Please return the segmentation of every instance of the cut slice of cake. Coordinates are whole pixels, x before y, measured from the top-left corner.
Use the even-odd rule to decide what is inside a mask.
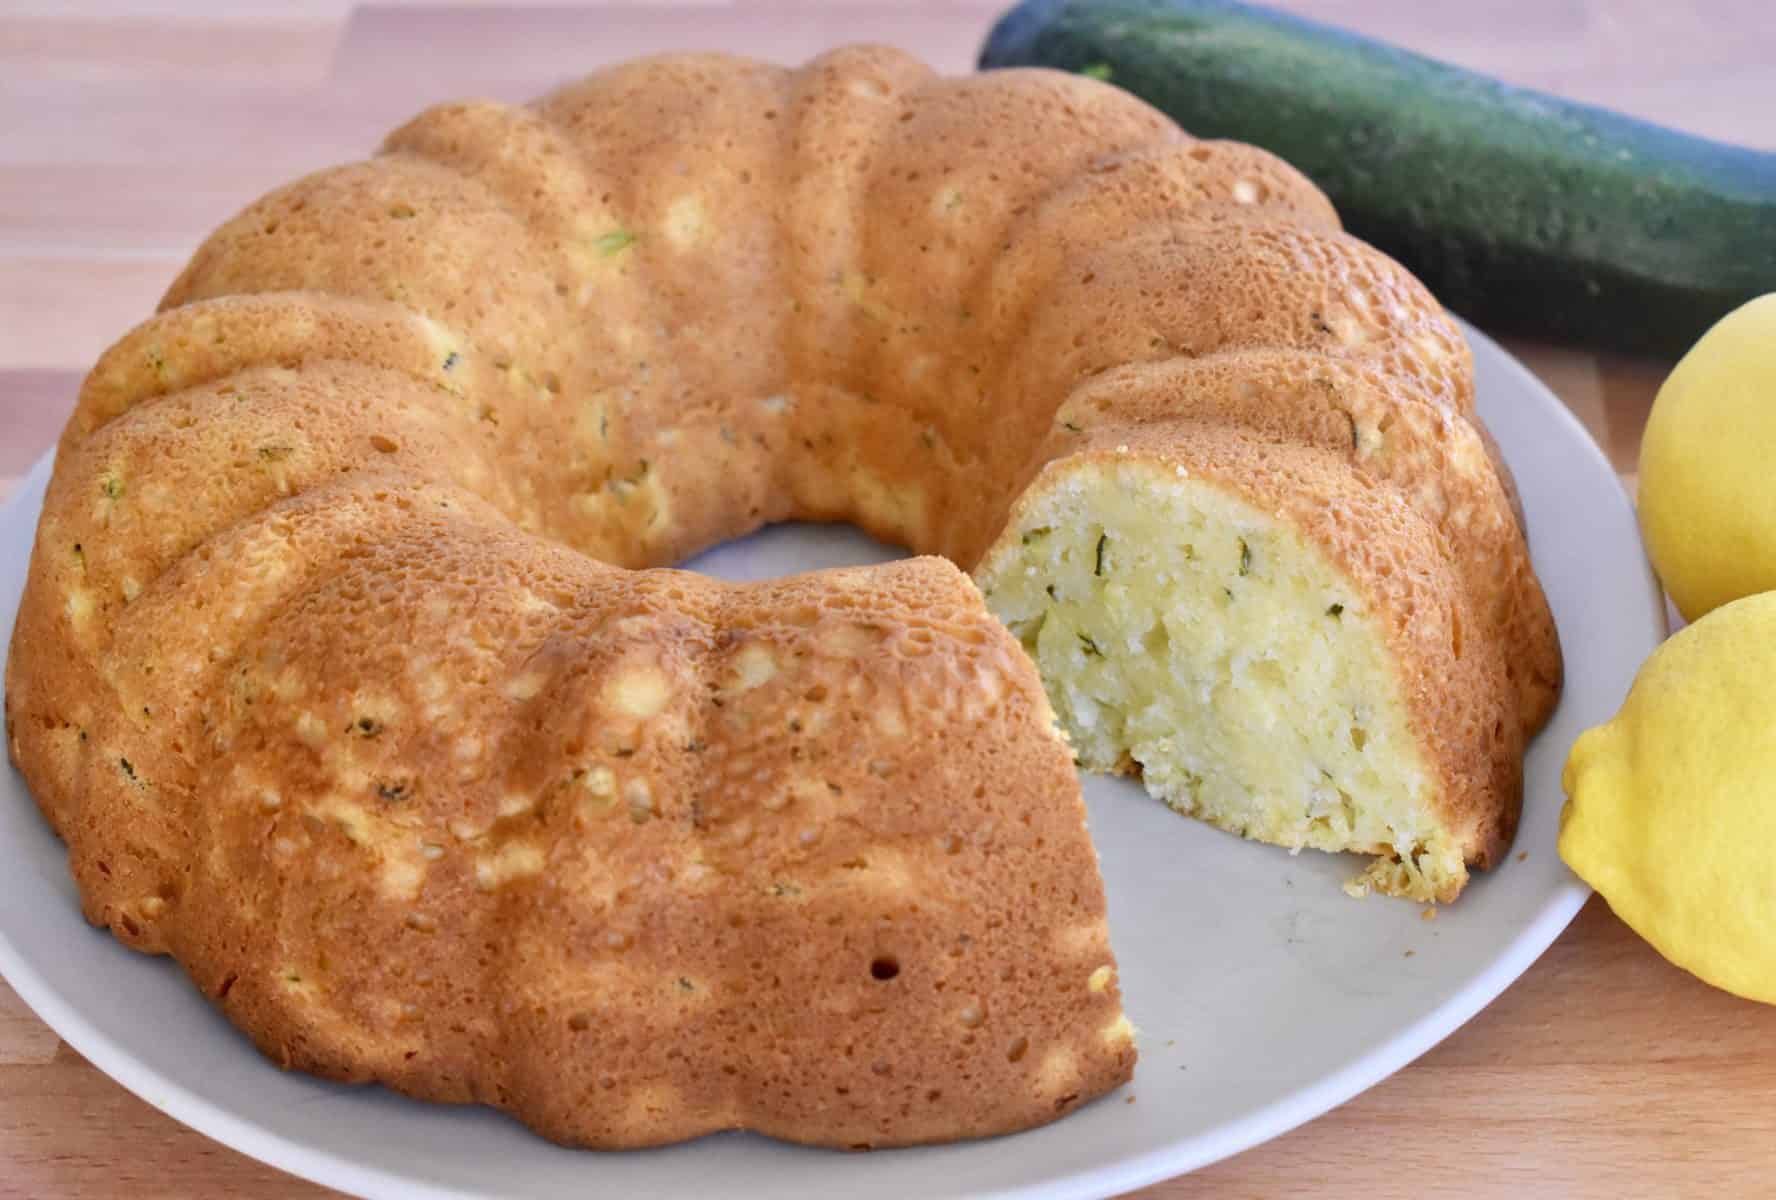
[[[1468,865],[1487,865],[1509,841],[1518,808],[1515,736],[1499,654],[1484,639],[1463,640],[1477,619],[1453,574],[1445,541],[1388,488],[1367,485],[1325,450],[1263,443],[1240,431],[1204,425],[1181,439],[1174,432],[1123,430],[1044,468],[1014,510],[1007,532],[975,573],[991,607],[1035,658],[1055,708],[1087,769],[1133,773],[1171,807],[1243,836],[1288,847],[1373,854],[1375,862],[1350,886],[1426,901],[1450,901],[1465,885]]]

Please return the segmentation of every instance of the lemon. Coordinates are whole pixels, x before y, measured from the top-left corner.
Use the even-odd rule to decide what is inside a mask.
[[[1568,799],[1561,818],[1558,850],[1568,865],[1605,897],[1614,911],[1667,958],[1718,987],[1752,999],[1776,1004],[1776,592],[1727,603],[1671,638],[1644,663],[1618,715],[1576,740],[1562,778]]]
[[[1776,293],[1756,299],[1724,317],[1686,354],[1659,390],[1645,430],[1640,455],[1640,522],[1648,554],[1679,611],[1688,621],[1737,598],[1776,588]]]

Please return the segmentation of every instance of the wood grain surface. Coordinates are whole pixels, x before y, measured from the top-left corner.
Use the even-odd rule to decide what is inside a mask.
[[[842,41],[897,42],[947,70],[965,70],[999,4],[983,0],[707,0],[703,3],[539,3],[516,9],[464,3],[308,4],[269,0],[181,5],[174,0],[15,0],[0,6],[0,495],[57,436],[83,371],[106,344],[145,315],[202,234],[255,196],[292,175],[365,153],[387,129],[428,102],[471,93],[518,100],[605,62],[656,49],[722,47],[790,62]],[[1729,998],[1666,964],[1595,899],[1541,961],[1498,1001],[1416,1064],[1316,1122],[1231,1160],[1140,1193],[1146,1200],[1282,1195],[1393,1196],[1776,1196],[1776,1010]],[[1715,137],[1776,150],[1776,5],[1769,0],[1467,0],[1293,0],[1286,6],[1479,69]],[[263,1166],[179,1126],[84,1063],[0,984],[0,1197],[318,1197],[329,1193]],[[1631,489],[1640,429],[1667,364],[1510,341],[1599,441]]]

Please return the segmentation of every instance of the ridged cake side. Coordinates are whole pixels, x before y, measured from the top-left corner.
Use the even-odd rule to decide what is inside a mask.
[[[1135,1051],[1117,996],[1102,896],[1069,758],[1032,667],[953,566],[933,558],[740,588],[677,572],[627,573],[534,540],[458,488],[363,471],[274,502],[180,558],[112,623],[102,710],[59,732],[65,754],[32,759],[39,689],[8,689],[20,761],[66,840],[89,913],[141,948],[172,953],[202,990],[277,1063],[348,1081],[376,1080],[423,1098],[496,1104],[560,1141],[609,1148],[663,1143],[736,1126],[834,1146],[879,1146],[1004,1132],[1051,1119],[1128,1078]]]

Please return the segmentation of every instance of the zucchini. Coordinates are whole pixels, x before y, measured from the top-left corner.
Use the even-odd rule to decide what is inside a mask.
[[[980,56],[981,67],[1048,66],[1104,78],[1151,102],[1196,136],[1239,139],[1270,149],[1302,170],[1330,196],[1350,231],[1393,256],[1421,278],[1447,306],[1485,326],[1551,339],[1661,355],[1680,354],[1727,312],[1776,287],[1776,156],[1697,138],[1611,112],[1523,89],[1304,19],[1225,0],[1028,0],[1000,18]]]

